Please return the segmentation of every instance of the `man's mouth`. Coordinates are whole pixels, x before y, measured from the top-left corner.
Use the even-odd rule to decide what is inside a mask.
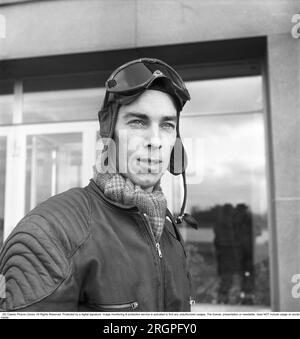
[[[162,160],[158,159],[144,158],[138,158],[138,161],[144,164],[151,165],[156,165],[162,163]]]

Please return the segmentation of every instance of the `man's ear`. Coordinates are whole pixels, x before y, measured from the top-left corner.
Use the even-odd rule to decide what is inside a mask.
[[[184,148],[182,141],[180,137],[176,137],[176,141],[171,153],[170,161],[168,169],[171,174],[176,175],[182,174],[186,169],[187,167],[187,155]]]
[[[117,102],[113,102],[108,105],[103,106],[101,109],[98,113],[98,118],[100,126],[100,136],[104,138],[112,138],[113,136],[115,126],[117,121],[118,113],[120,106]]]

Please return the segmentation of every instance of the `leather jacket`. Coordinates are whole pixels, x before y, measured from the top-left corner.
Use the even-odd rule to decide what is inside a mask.
[[[127,207],[107,199],[92,179],[87,187],[81,188],[74,188],[53,197],[40,204],[21,220],[6,241],[0,252],[0,274],[4,275],[6,282],[6,298],[0,300],[0,308],[4,311],[57,311],[61,312],[84,311],[94,312],[117,311],[135,312],[190,311],[190,276],[187,269],[186,256],[183,241],[170,212],[168,211],[160,244],[155,243],[152,231],[146,217],[140,213],[136,207]]]

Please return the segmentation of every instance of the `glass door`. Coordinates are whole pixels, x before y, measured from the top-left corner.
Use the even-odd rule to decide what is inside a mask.
[[[62,192],[72,187],[76,187],[81,186],[82,180],[82,132],[73,133],[63,133],[28,135],[26,139],[26,177],[25,200],[25,212],[27,213],[39,203],[45,200],[49,197]]]
[[[95,162],[96,134],[98,127],[98,122],[78,122],[25,125],[13,128],[19,131],[14,130],[12,148],[11,170],[6,182],[7,189],[5,202],[9,202],[10,208],[6,207],[5,222],[5,231],[4,238],[6,238],[22,217],[40,203],[52,196],[74,187],[82,187],[87,185],[93,173],[92,168]],[[1,195],[4,190],[5,182],[2,173],[5,167],[2,159],[5,155],[4,141],[0,140],[0,152],[1,162],[0,166],[1,176]],[[4,199],[0,196],[0,214],[3,208]],[[2,216],[3,212],[0,216],[0,221]]]

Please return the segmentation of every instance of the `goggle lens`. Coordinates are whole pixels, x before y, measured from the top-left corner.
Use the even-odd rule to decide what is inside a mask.
[[[147,82],[152,75],[151,71],[142,63],[135,63],[121,70],[116,74],[112,80],[108,81],[108,85],[112,91],[116,91],[120,92],[127,91]]]
[[[111,92],[116,93],[129,92],[139,88],[145,85],[152,79],[154,74],[161,72],[160,75],[163,75],[169,79],[181,90],[183,95],[189,100],[189,95],[186,89],[184,84],[179,76],[172,69],[168,67],[163,64],[156,62],[150,62],[145,61],[133,63],[123,68],[112,77],[114,78],[107,80],[107,90]]]

